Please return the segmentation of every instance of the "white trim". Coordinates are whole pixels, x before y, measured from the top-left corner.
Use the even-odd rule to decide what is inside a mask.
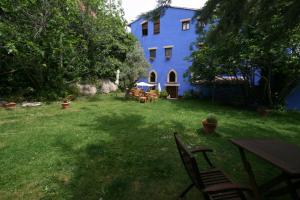
[[[185,19],[181,19],[180,22],[186,22],[191,21],[191,18],[187,18]]]
[[[166,45],[168,46],[163,46],[163,48],[173,48],[175,46],[173,45]]]
[[[180,84],[174,83],[173,83],[166,83],[165,86],[178,86],[179,88]]]
[[[154,69],[150,71],[149,70],[148,79],[148,83],[153,83],[151,84],[157,83],[157,77],[158,79],[157,74],[157,73]],[[155,75],[155,82],[151,82],[150,77],[151,73],[154,73]]]
[[[157,50],[157,47],[151,47],[149,48],[147,49],[149,50]]]
[[[178,80],[178,75],[175,69],[173,69],[169,70],[169,72],[167,74],[167,84],[171,84],[172,85],[177,84]],[[169,76],[171,72],[174,72],[175,74],[175,82],[170,82],[169,78],[171,78]]]
[[[140,25],[144,25],[143,24],[148,22],[149,21],[145,20],[141,22]]]

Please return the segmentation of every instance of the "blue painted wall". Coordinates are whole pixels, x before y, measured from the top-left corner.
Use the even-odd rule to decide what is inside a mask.
[[[294,90],[290,93],[291,94],[287,96],[286,101],[286,105],[288,110],[296,110],[300,111],[300,80],[298,84]]]
[[[157,71],[157,83],[161,84],[162,89],[164,89],[166,84],[169,71],[173,69],[177,72],[177,82],[180,86],[178,91],[179,95],[183,95],[185,91],[189,91],[193,88],[188,79],[183,77],[183,75],[189,67],[192,64],[184,59],[191,54],[190,46],[194,41],[195,43],[197,38],[196,29],[196,22],[192,20],[190,24],[190,29],[185,31],[182,30],[182,19],[193,18],[195,10],[171,7],[166,10],[164,15],[160,19],[160,33],[156,35],[153,34],[153,30],[154,26],[152,21],[148,21],[148,36],[142,36],[142,28],[141,24],[145,19],[138,19],[130,24],[132,34],[139,40],[141,45],[144,50],[145,55],[151,65],[149,72],[153,70]],[[165,60],[165,51],[164,46],[174,46],[172,50],[172,56],[170,60]],[[149,58],[150,56],[148,48],[153,48],[153,47],[157,48],[156,53],[156,58],[154,61],[150,61]],[[140,81],[148,82],[148,77],[146,78],[142,78]]]

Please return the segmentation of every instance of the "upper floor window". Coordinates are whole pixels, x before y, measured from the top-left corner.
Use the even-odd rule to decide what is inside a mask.
[[[197,45],[198,48],[200,49],[204,47],[204,43],[203,42],[199,42]]]
[[[188,30],[190,29],[190,19],[183,19],[182,21],[181,19],[182,26],[182,30],[185,30],[183,31]]]
[[[165,49],[165,57],[166,59],[170,59],[172,56],[172,46],[168,46],[164,47]]]
[[[142,25],[142,34],[143,36],[147,36],[148,34],[148,22],[146,21],[147,22],[143,22]]]
[[[150,59],[151,61],[155,60],[156,56],[156,49],[152,48],[154,49],[149,49]]]
[[[186,22],[182,22],[182,30],[189,30],[190,28],[190,21],[184,21]]]
[[[159,34],[160,32],[160,18],[159,18],[155,20],[154,23],[154,32],[152,33],[156,34]]]

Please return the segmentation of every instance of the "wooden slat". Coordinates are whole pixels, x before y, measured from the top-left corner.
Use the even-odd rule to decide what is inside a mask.
[[[229,191],[231,192],[226,192],[214,194],[210,195],[210,198],[213,200],[223,200],[232,199],[230,200],[235,199],[241,199],[238,192],[234,191]]]

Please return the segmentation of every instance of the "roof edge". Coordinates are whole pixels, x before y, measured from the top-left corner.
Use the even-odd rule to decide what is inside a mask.
[[[174,6],[167,6],[167,9],[171,8],[176,9],[186,10],[197,11],[201,9],[191,8],[184,7]],[[140,19],[142,18],[140,17],[137,18],[131,22],[126,25],[129,26]]]

